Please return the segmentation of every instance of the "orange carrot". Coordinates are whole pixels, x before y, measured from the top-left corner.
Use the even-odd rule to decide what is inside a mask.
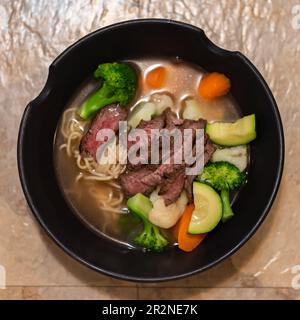
[[[193,235],[188,233],[188,229],[194,208],[193,204],[187,206],[178,224],[178,247],[184,251],[189,252],[196,248],[202,241],[205,238],[206,234],[201,234]]]
[[[230,80],[223,74],[216,72],[212,72],[214,73],[209,73],[207,74],[201,79],[198,90],[200,96],[205,99],[208,100],[212,100],[218,97],[225,95],[229,92],[231,85]]]
[[[165,81],[166,75],[166,69],[163,67],[159,66],[152,70],[147,73],[146,78],[146,82],[150,87],[158,89],[162,87]]]

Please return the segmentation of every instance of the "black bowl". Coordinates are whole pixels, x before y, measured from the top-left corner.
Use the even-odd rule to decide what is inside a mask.
[[[267,215],[277,193],[282,173],[284,157],[284,141],[282,124],[276,104],[271,92],[261,75],[248,59],[240,53],[223,50],[212,43],[199,28],[179,22],[157,19],[148,19],[123,22],[103,28],[86,36],[67,49],[51,64],[47,81],[44,88],[38,97],[29,103],[24,113],[19,132],[18,149],[18,164],[20,177],[25,196],[32,211],[43,228],[58,245],[74,258],[93,269],[118,278],[139,281],[160,281],[180,278],[206,270],[229,256],[242,246],[254,233]],[[120,245],[91,231],[72,211],[66,202],[58,186],[53,160],[53,141],[58,120],[67,102],[80,84],[91,75],[100,62],[128,59],[142,56],[151,56],[180,57],[187,61],[195,63],[208,71],[218,71],[228,75],[232,83],[232,94],[245,115],[255,113],[257,117],[257,129],[258,137],[251,145],[251,161],[247,185],[242,190],[232,206],[237,216],[225,224],[221,224],[210,234],[199,248],[191,253],[185,253],[174,247],[163,253],[146,253]]]

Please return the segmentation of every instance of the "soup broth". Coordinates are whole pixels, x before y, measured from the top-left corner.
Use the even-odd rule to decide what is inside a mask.
[[[89,78],[78,90],[68,104],[58,125],[54,146],[55,163],[58,178],[61,188],[74,212],[97,232],[118,242],[131,246],[133,237],[141,228],[140,222],[128,212],[123,193],[117,180],[103,181],[95,176],[90,175],[85,169],[87,164],[79,157],[79,144],[82,136],[89,126],[89,122],[82,122],[76,115],[76,111],[84,100],[95,88],[99,86],[99,82]],[[203,75],[203,70],[196,66],[177,59],[168,60],[162,59],[141,59],[128,62],[133,64],[137,69],[140,77],[138,90],[135,98],[129,107],[131,112],[142,101],[147,101],[154,93],[166,93],[174,100],[173,110],[180,116],[182,112],[185,99],[192,98],[198,101],[204,118],[209,121],[233,121],[241,117],[240,111],[232,97],[228,95],[209,102],[201,99],[197,93],[197,87]],[[153,90],[144,83],[142,75],[158,66],[163,66],[169,71],[163,89]],[[164,231],[169,239],[174,243],[171,230]],[[124,170],[124,168],[114,168],[114,170]],[[109,202],[110,206],[105,206]]]

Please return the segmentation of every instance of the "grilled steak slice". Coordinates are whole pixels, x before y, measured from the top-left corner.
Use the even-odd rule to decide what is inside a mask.
[[[82,139],[80,145],[80,152],[90,156],[97,160],[96,157],[97,150],[104,142],[96,140],[97,133],[102,129],[112,129],[117,134],[119,127],[119,121],[126,121],[127,113],[126,109],[117,104],[113,104],[108,106],[107,106],[100,110],[92,121],[91,125],[89,129]]]
[[[181,149],[175,151],[175,153],[171,154],[165,159],[164,158],[164,162],[159,165],[154,172],[149,175],[142,178],[142,182],[150,186],[157,186],[161,184],[164,178],[166,178],[170,177],[175,174],[178,170],[185,168],[185,164],[184,162],[180,163],[179,164],[175,163],[176,154],[178,153],[182,153]]]
[[[196,137],[196,130],[199,129],[205,129],[206,123],[207,121],[203,119],[195,120],[193,120],[185,119],[180,127],[181,130],[188,129],[192,129],[192,140],[194,141]]]
[[[207,163],[211,158],[216,148],[212,143],[209,138],[208,135],[205,135],[204,157],[204,161],[203,165],[206,165]],[[192,184],[194,179],[195,179],[196,175],[186,175],[184,185],[185,190],[186,190],[189,202],[190,204],[193,200]]]
[[[166,124],[165,128],[170,130],[178,126],[182,125],[183,121],[182,119],[178,118],[176,114],[169,108],[166,108],[163,113],[165,117],[165,120]]]
[[[148,133],[148,130],[155,129],[161,129],[164,127],[165,123],[165,115],[163,114],[158,116],[148,121],[143,120],[142,119],[137,127],[137,128],[146,130]]]
[[[178,171],[182,171],[187,165],[183,162],[177,165],[174,160],[177,153],[182,153],[182,150],[178,149],[173,152],[173,154],[171,149],[171,154],[168,158],[168,160],[164,159],[166,161],[157,167],[157,168],[154,172],[142,178],[142,182],[147,185],[155,188],[157,186],[163,184],[163,189],[159,194],[163,194],[165,189],[172,184],[167,183],[164,187],[164,181],[166,180],[173,179],[173,176],[176,176],[177,179],[182,178],[182,187],[185,182],[184,175],[179,175]],[[201,119],[197,121],[189,120],[184,120],[179,128],[184,129],[189,128],[193,129],[193,137],[195,137],[196,129],[202,129],[205,127],[206,121]],[[191,185],[194,178],[188,178],[187,186],[189,194],[191,194]],[[172,112],[167,110],[166,123],[168,123],[168,119],[175,117]],[[210,152],[208,152],[209,158],[211,157]]]
[[[183,189],[185,180],[185,171],[186,170],[182,169],[177,171],[174,175],[164,180],[160,186],[160,189],[158,194],[162,196],[164,200],[165,205],[167,206],[171,204],[176,201],[179,197]]]
[[[142,182],[142,178],[143,178],[153,173],[154,167],[150,166],[144,166],[144,167],[138,170],[134,171],[130,171],[121,175],[119,179],[120,179],[120,183],[126,197],[130,197],[138,193],[142,193],[146,195],[148,195],[154,190],[155,186],[154,184],[150,186]]]
[[[184,183],[184,188],[186,191],[186,192],[188,199],[189,203],[192,203],[193,201],[193,190],[192,186],[193,184],[193,180],[194,180],[196,176],[194,175],[186,175]]]
[[[128,162],[127,168],[131,170],[141,168],[145,162],[149,163],[148,160],[150,159],[151,155],[151,133],[153,129],[157,129],[159,130],[163,128],[165,124],[165,115],[163,114],[161,115],[156,117],[148,121],[141,120],[141,121],[137,127],[137,129],[142,129],[146,131],[148,141],[144,141],[146,142],[141,144],[147,146],[147,142],[148,144],[148,158],[146,159],[142,159],[138,162],[140,163],[135,164]],[[137,142],[134,141],[128,141],[127,146],[128,151],[128,155],[129,155],[129,151],[132,146]]]
[[[216,149],[215,145],[209,140],[211,139],[207,139],[207,141],[204,148],[204,165],[206,165],[211,158]]]
[[[139,192],[148,195],[159,185],[159,193],[164,199],[165,205],[169,205],[177,200],[185,187],[190,203],[193,199],[192,188],[192,183],[195,177],[191,175],[186,175],[185,171],[187,164],[183,162],[177,165],[174,160],[177,154],[182,153],[183,149],[178,149],[174,150],[172,140],[170,154],[166,154],[164,159],[160,153],[160,164],[155,166],[149,164],[145,165],[141,163],[135,164],[128,163],[127,168],[130,171],[121,175],[120,182],[126,196],[129,197]],[[141,121],[137,128],[146,130],[148,142],[148,155],[149,159],[151,155],[151,133],[152,129],[156,129],[160,130],[164,128],[169,130],[176,129],[184,130],[185,129],[192,129],[192,137],[193,151],[195,151],[195,145],[196,129],[204,129],[206,124],[206,120],[200,119],[196,121],[184,119],[186,120],[179,119],[175,113],[168,107],[161,116],[156,117],[149,121]],[[206,134],[204,140],[204,163],[207,163],[211,157],[215,149],[214,145],[210,141]],[[128,149],[137,142],[128,142]],[[187,165],[192,166],[193,164]]]

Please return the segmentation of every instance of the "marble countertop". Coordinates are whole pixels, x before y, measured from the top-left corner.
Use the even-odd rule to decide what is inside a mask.
[[[12,1],[0,0],[0,149],[2,153],[0,160],[0,279],[6,272],[6,289],[0,289],[0,299],[49,299],[53,298],[70,299],[149,299],[153,298],[202,299],[300,299],[300,212],[299,208],[300,190],[300,107],[299,103],[300,83],[300,7],[295,0],[256,0],[220,0],[216,1],[178,0],[82,0],[78,1],[60,0],[20,0]],[[204,273],[181,280],[156,284],[140,284],[117,280],[94,272],[74,261],[56,246],[39,227],[30,212],[21,190],[16,163],[16,144],[19,123],[26,104],[39,93],[46,79],[48,66],[55,57],[70,44],[86,34],[103,26],[122,20],[148,17],[162,17],[184,21],[200,26],[215,43],[227,49],[241,51],[252,60],[263,75],[271,88],[277,101],[285,128],[286,150],[286,160],[282,182],[277,198],[269,215],[257,232],[237,253],[222,263]]]

